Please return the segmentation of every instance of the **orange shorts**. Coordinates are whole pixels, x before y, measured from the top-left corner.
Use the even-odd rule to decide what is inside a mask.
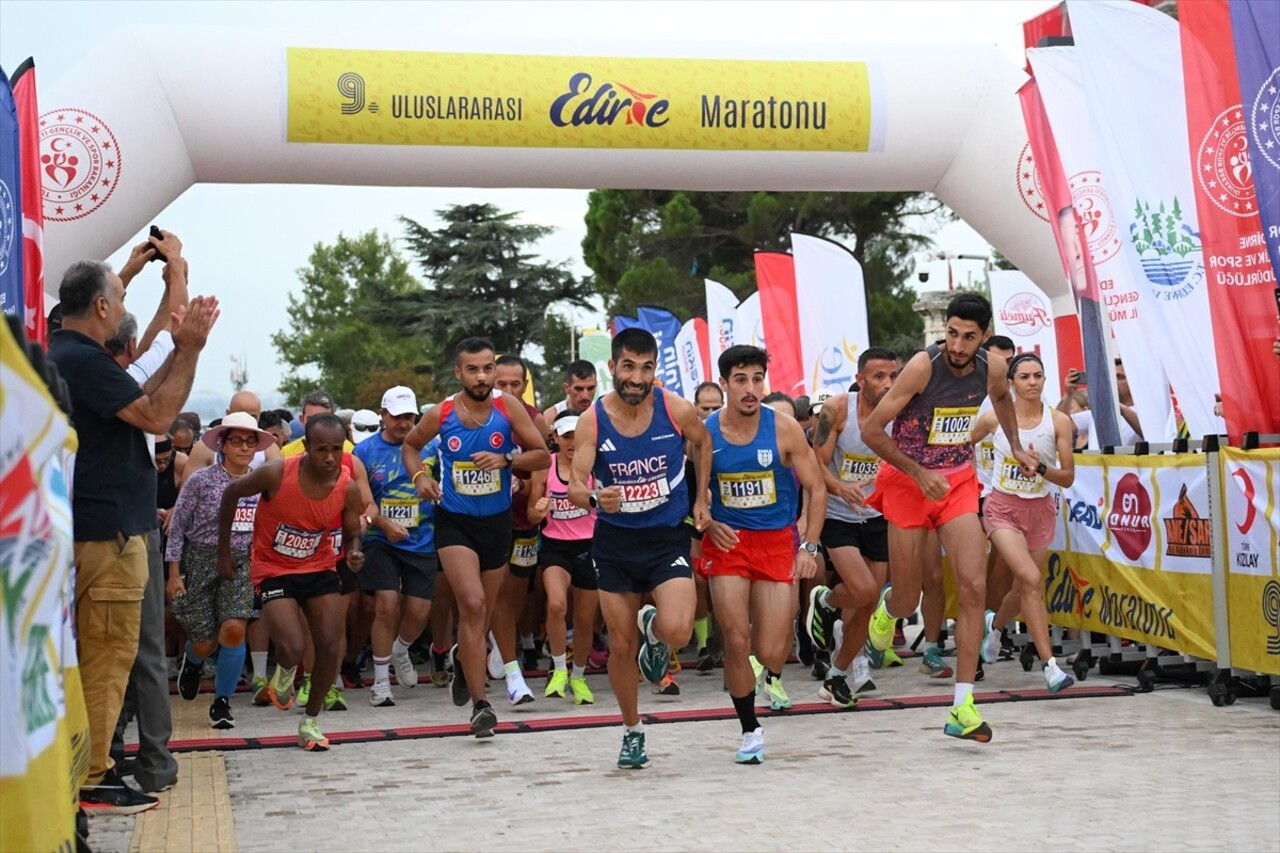
[[[751,580],[793,584],[793,570],[797,547],[792,527],[762,531],[740,529],[736,531],[739,539],[737,544],[731,551],[724,551],[717,547],[710,536],[703,537],[703,563],[702,574],[707,577],[724,576],[744,577]]]
[[[978,514],[980,487],[973,467],[968,465],[945,474],[951,486],[945,497],[936,501],[925,498],[918,484],[908,475],[888,464],[881,464],[873,493],[866,504],[881,512],[889,523],[901,529],[927,528],[933,530],[962,515],[969,513]]]

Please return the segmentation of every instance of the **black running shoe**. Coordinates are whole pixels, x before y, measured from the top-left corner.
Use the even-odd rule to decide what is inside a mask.
[[[352,661],[343,661],[341,668],[341,675],[344,685],[348,689],[363,688],[363,677],[360,668],[354,660]]]
[[[203,663],[196,663],[190,660],[184,652],[177,682],[179,695],[185,700],[192,701],[197,697],[200,687]]]
[[[818,692],[819,697],[828,702],[835,707],[847,709],[856,707],[857,699],[852,695],[845,676],[841,675],[835,675],[825,680]]]
[[[451,649],[449,653],[452,670],[451,697],[454,704],[459,707],[463,706],[468,702],[470,695],[468,691],[463,668],[457,654],[458,648],[456,644]]]
[[[699,649],[696,670],[701,673],[707,673],[714,669],[715,665],[715,655],[705,646]]]
[[[521,665],[523,671],[532,671],[540,669],[540,657],[536,648],[520,649]]]
[[[814,647],[807,630],[803,626],[802,619],[806,614],[799,614],[796,619],[795,625],[796,643],[796,653],[799,660],[805,667],[814,666]],[[822,676],[825,677],[825,668]]]
[[[127,785],[113,767],[107,774],[99,785],[80,789],[80,808],[91,814],[134,814],[154,808],[159,804],[159,799],[142,793]]]
[[[474,704],[470,722],[471,731],[476,738],[488,738],[493,736],[498,721],[496,715],[488,701],[482,700]]]
[[[985,673],[982,662],[980,661],[977,666],[975,677],[975,682],[981,682],[985,680]]]
[[[228,697],[216,697],[211,705],[209,710],[210,726],[215,729],[229,729],[234,728],[235,724]]]

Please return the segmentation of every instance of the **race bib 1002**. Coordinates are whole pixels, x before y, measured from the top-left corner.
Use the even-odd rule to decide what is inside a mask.
[[[927,444],[937,446],[956,446],[966,444],[973,423],[978,413],[978,407],[939,407],[934,410]]]
[[[456,494],[468,496],[483,496],[497,494],[501,489],[501,475],[499,470],[487,470],[479,469],[473,462],[454,462],[452,466],[452,480]]]
[[[727,509],[750,509],[773,505],[777,501],[776,486],[773,471],[757,472],[723,473],[717,476],[721,502]]]
[[[670,488],[668,483],[664,478],[647,482],[618,485],[622,497],[620,511],[626,513],[635,513],[648,511],[663,505],[669,498]]]
[[[407,529],[412,529],[417,527],[419,523],[419,501],[415,499],[385,499],[380,503],[379,510],[383,517]]]

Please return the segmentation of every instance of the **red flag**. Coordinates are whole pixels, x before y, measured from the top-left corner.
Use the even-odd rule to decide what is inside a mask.
[[[711,359],[709,331],[707,320],[700,318],[694,318],[694,325],[700,356],[705,367],[705,373],[709,381],[714,381],[718,375],[718,364]]]
[[[39,143],[39,115],[36,92],[35,68],[33,59],[27,59],[17,70],[11,79],[19,129],[19,157],[22,174],[21,184],[23,221],[22,226],[23,242],[25,329],[28,339],[47,345],[43,251],[43,206]]]
[[[1270,268],[1247,146],[1246,112],[1252,107],[1242,107],[1229,10],[1227,0],[1201,0],[1179,6],[1190,154],[1196,177],[1196,201],[1205,263],[1224,418],[1234,441],[1244,432],[1280,433],[1280,376],[1271,347],[1276,335],[1275,276]]]
[[[1063,3],[1058,3],[1035,17],[1023,22],[1024,40],[1024,56],[1025,49],[1038,47],[1043,39],[1053,37],[1069,35],[1069,28],[1063,12]],[[1032,73],[1029,60],[1025,68],[1028,74]]]
[[[803,387],[803,367],[798,314],[794,262],[791,255],[778,252],[756,252],[754,256],[764,333],[770,356],[770,387],[793,396]]]

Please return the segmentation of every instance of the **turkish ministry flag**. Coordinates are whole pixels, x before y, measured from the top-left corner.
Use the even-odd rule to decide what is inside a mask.
[[[1269,261],[1257,201],[1253,171],[1259,165],[1251,159],[1246,119],[1251,107],[1242,106],[1227,0],[1200,0],[1180,6],[1180,25],[1190,150],[1196,176],[1196,201],[1204,254],[1224,416],[1232,439],[1238,441],[1243,432],[1280,433],[1280,374],[1271,347],[1277,333],[1274,296],[1276,280]],[[1272,34],[1280,41],[1280,30]]]
[[[738,300],[735,294],[726,286],[710,279],[705,279],[705,291],[707,307],[706,322],[710,335],[710,346],[709,357],[713,362],[723,352],[733,346],[738,335],[736,328],[738,320],[737,314]]]
[[[1108,346],[1111,340],[1110,324],[1098,288],[1097,273],[1081,217],[1075,209],[1072,193],[1041,96],[1037,79],[1025,83],[1018,93],[1030,144],[1036,163],[1045,197],[1053,214],[1050,220],[1066,277],[1072,286],[1079,320],[1080,342],[1072,341],[1066,346],[1057,340],[1063,358],[1072,359],[1070,367],[1084,367],[1088,378],[1086,386],[1098,447],[1121,445],[1118,407],[1112,367],[1114,358]],[[992,279],[993,306],[1004,306],[995,299],[996,279]],[[1029,57],[1042,55],[1043,50],[1037,49]],[[1056,371],[1051,373],[1046,366],[1046,374],[1057,377]]]
[[[1270,0],[1233,0],[1229,6],[1239,86],[1242,91],[1252,156],[1250,160],[1260,213],[1267,233],[1266,247],[1270,255],[1273,273],[1280,279],[1280,123],[1275,119],[1280,111],[1280,37],[1280,5]]]
[[[28,339],[40,342],[42,346],[47,344],[43,251],[43,207],[39,144],[39,114],[37,102],[34,60],[28,58],[12,76],[12,88],[19,129],[20,167],[22,171],[21,190],[23,264],[24,278],[24,326]]]
[[[803,393],[803,367],[797,304],[795,268],[792,256],[786,253],[761,251],[754,254],[761,314],[770,357],[770,387],[792,396]]]

